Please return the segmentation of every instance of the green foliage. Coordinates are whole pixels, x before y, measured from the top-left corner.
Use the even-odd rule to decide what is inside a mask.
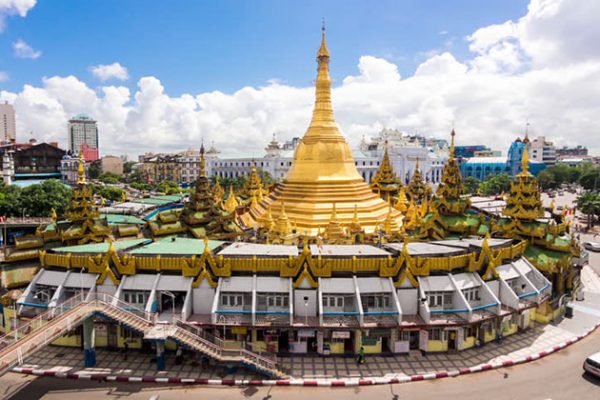
[[[132,183],[140,183],[147,184],[145,174],[141,171],[135,171],[128,175],[125,179],[126,182],[131,184]]]
[[[129,186],[134,189],[142,191],[146,190],[150,190],[152,187],[151,185],[144,183],[136,182],[129,184]]]
[[[125,174],[129,174],[132,173],[132,168],[135,163],[136,165],[136,162],[132,161],[128,161],[123,164],[123,170]]]
[[[113,187],[109,187],[95,186],[93,189],[95,194],[112,201],[120,201],[125,190],[119,188]]]
[[[542,171],[538,174],[538,180],[543,190],[555,189],[564,184],[571,184],[576,183],[584,172],[588,170],[588,165],[583,165],[590,163],[585,163],[577,167],[572,167],[565,164],[557,164]]]
[[[168,195],[171,194],[177,194],[181,192],[181,190],[176,182],[170,180],[166,180],[161,182],[156,186],[156,191],[164,193]]]
[[[102,173],[99,177],[98,180],[106,184],[114,184],[119,183],[122,178],[122,177],[116,174],[108,172],[104,172],[106,173]]]
[[[475,194],[479,188],[480,182],[478,179],[472,176],[470,176],[465,179],[464,179],[463,183],[464,189],[466,194]]]
[[[93,179],[98,179],[100,176],[102,172],[100,166],[95,163],[92,163],[88,168],[87,172],[88,178]]]
[[[265,171],[261,169],[258,169],[257,171],[260,178],[263,184],[263,186],[267,187],[272,185],[275,184],[275,180],[268,171]]]
[[[594,220],[594,216],[600,216],[600,193],[588,191],[582,194],[577,200],[577,206],[579,210],[588,216],[588,226],[593,226]]]
[[[34,217],[47,217],[51,216],[51,209],[54,208],[59,215],[62,215],[67,207],[71,194],[71,189],[56,180],[47,180],[40,184],[32,185],[22,189],[16,186],[8,186],[2,183],[0,186],[0,215],[19,217],[24,215]]]
[[[582,174],[579,179],[579,183],[584,189],[589,190],[595,190],[600,188],[600,168],[595,167],[593,168],[589,168],[584,172]]]
[[[504,174],[490,175],[487,178],[487,179],[479,184],[479,191],[484,195],[496,195],[505,192],[509,191],[510,185],[512,179],[510,175],[503,173]]]
[[[537,177],[539,183],[543,191],[544,190],[553,189],[558,187],[559,185],[557,182],[556,176],[550,168],[549,168],[540,172]]]

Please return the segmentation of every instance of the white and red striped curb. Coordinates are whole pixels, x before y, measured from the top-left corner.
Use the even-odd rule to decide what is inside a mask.
[[[600,322],[584,333],[562,343],[551,347],[543,351],[515,359],[477,365],[477,366],[449,371],[434,372],[425,374],[407,376],[389,377],[330,379],[291,379],[269,380],[258,379],[254,380],[226,379],[203,379],[168,377],[136,377],[105,374],[80,372],[74,373],[17,367],[13,368],[13,372],[49,377],[102,381],[137,383],[186,384],[201,385],[250,386],[300,386],[323,387],[338,387],[361,386],[404,383],[453,377],[517,365],[537,360],[560,350],[581,340],[600,327]]]

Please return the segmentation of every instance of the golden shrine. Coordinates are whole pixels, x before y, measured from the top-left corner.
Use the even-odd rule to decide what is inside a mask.
[[[374,193],[358,172],[349,146],[339,129],[334,117],[331,101],[331,79],[329,75],[329,62],[330,56],[326,44],[325,30],[323,28],[321,45],[317,53],[318,73],[316,83],[316,98],[311,122],[302,140],[295,151],[293,164],[282,184],[277,185],[270,195],[260,199],[239,218],[246,227],[260,226],[264,228],[267,223],[266,215],[270,213],[270,219],[278,221],[285,207],[286,219],[294,225],[297,233],[301,235],[315,236],[329,225],[334,214],[335,218],[334,224],[349,228],[358,223],[366,233],[373,233],[389,218],[393,219],[394,224],[400,224],[402,214],[392,207],[390,211],[387,203]]]

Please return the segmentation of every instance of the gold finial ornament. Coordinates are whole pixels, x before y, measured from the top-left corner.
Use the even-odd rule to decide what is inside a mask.
[[[78,185],[82,185],[86,184],[85,168],[84,163],[85,163],[82,152],[81,151],[79,155],[78,168],[78,182],[77,180]]]
[[[205,151],[203,143],[203,139],[201,144],[200,151],[200,168],[199,175],[204,177],[205,175],[206,177],[205,158]]]

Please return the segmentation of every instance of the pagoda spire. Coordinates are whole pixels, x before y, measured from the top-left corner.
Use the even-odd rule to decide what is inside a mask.
[[[455,158],[455,131],[456,130],[452,129],[451,134],[451,142],[449,154],[449,158],[450,160],[454,160]]]
[[[321,44],[317,52],[318,72],[316,82],[315,103],[312,118],[308,129],[302,141],[309,142],[321,139],[333,138],[344,141],[335,120],[331,100],[331,80],[329,72],[329,66],[330,54],[326,42],[326,35],[325,28],[323,25]]]
[[[200,176],[206,176],[205,163],[205,151],[203,143],[203,141],[202,139],[200,150]]]
[[[83,154],[81,151],[79,155],[78,168],[78,182],[77,180],[78,185],[84,185],[87,183],[86,180]]]
[[[525,145],[524,143],[523,153],[521,163],[521,171],[518,175],[531,175],[528,170],[529,159],[528,152],[528,147],[527,142]]]

